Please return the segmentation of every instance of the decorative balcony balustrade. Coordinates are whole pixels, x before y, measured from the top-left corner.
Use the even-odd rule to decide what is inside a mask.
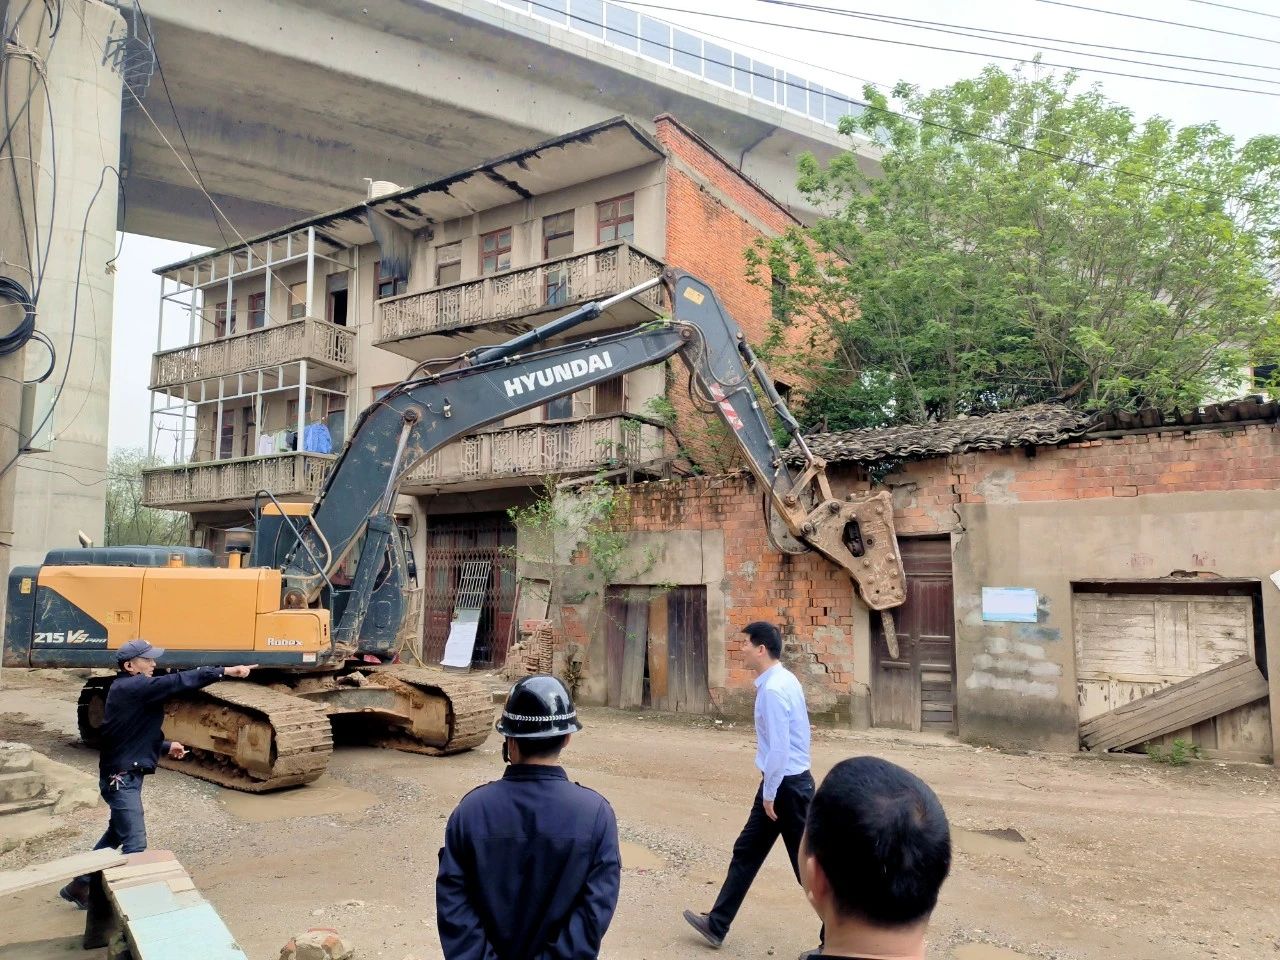
[[[532,424],[467,436],[438,450],[415,467],[406,478],[403,486],[437,486],[470,481],[492,482],[514,477],[533,478],[642,464],[659,458],[663,453],[664,431],[660,425],[644,418],[623,414],[563,422]]]
[[[452,330],[512,320],[575,305],[615,294],[660,275],[664,264],[623,242],[584,253],[547,260],[535,265],[379,301],[378,343],[382,344]],[[662,308],[660,288],[653,288],[635,298],[657,314]]]
[[[321,454],[291,452],[280,454],[191,463],[145,470],[143,474],[143,504],[150,507],[178,509],[234,502],[251,502],[259,490],[268,490],[278,497],[316,496],[335,457]]]
[[[158,352],[153,355],[150,389],[154,390],[302,360],[317,363],[340,373],[353,373],[355,369],[355,331],[315,318],[303,318],[232,335],[224,338]]]

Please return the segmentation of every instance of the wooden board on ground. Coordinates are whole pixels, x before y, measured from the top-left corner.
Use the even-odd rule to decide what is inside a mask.
[[[79,875],[94,873],[126,862],[126,856],[113,849],[107,849],[77,854],[45,863],[35,864],[16,870],[0,872],[0,895],[5,895],[32,888],[67,881]]]
[[[1172,685],[1080,724],[1081,743],[1090,750],[1115,750],[1130,747],[1168,732],[1187,727],[1266,697],[1268,693],[1268,683],[1250,657],[1243,656],[1206,672]]]

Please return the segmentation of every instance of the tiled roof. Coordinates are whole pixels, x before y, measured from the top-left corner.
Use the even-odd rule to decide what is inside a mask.
[[[935,423],[823,433],[805,437],[813,453],[831,463],[872,463],[882,460],[915,460],[973,451],[1059,444],[1094,434],[1148,430],[1177,430],[1242,422],[1278,419],[1280,406],[1259,396],[1246,398],[1167,414],[1150,409],[1137,412],[1099,415],[1059,404],[1046,403],[982,416],[962,417]]]
[[[813,452],[829,462],[873,462],[884,459],[921,459],[975,450],[992,450],[1018,446],[1054,444],[1082,436],[1095,420],[1091,414],[1059,404],[1042,404],[983,416],[964,417],[928,424],[865,429],[817,434],[806,438]]]

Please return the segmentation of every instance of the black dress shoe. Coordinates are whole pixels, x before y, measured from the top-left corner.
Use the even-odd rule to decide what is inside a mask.
[[[707,914],[698,914],[686,909],[683,913],[684,918],[707,942],[711,947],[718,948],[723,944],[723,936],[718,936],[711,930]]]

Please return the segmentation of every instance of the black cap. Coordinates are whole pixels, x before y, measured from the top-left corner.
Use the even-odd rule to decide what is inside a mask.
[[[142,639],[136,639],[125,642],[116,652],[116,658],[119,663],[123,663],[131,659],[138,657],[157,659],[165,653],[164,649],[153,645]]]
[[[533,675],[517,681],[510,690],[496,729],[503,736],[517,738],[544,738],[569,734],[582,729],[568,690],[558,678],[550,675]]]

